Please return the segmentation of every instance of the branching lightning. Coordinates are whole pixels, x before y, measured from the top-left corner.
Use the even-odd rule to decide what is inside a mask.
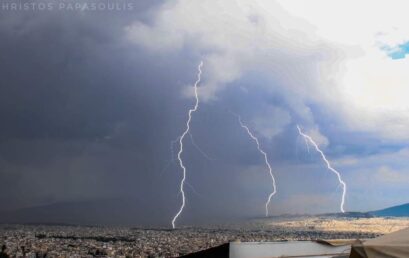
[[[180,140],[180,136],[178,136],[178,137],[170,142],[170,147],[171,157],[171,161],[173,164],[175,160],[174,157],[174,145]]]
[[[195,139],[194,141],[193,135],[189,132],[187,133],[189,134],[191,141],[192,145],[197,149],[199,153],[201,153],[203,157],[204,157],[208,160],[211,161],[215,159],[213,159],[200,148],[198,144],[197,146]]]
[[[304,139],[307,150],[308,153],[310,153],[310,150],[308,141],[306,137],[303,137]]]
[[[170,160],[167,161],[165,165],[162,169],[160,173],[160,176],[162,176],[167,169],[173,164],[175,163],[174,152],[174,146],[179,140],[180,136],[179,135],[176,139],[171,141],[170,144],[170,150],[171,156]]]
[[[270,203],[272,198],[276,193],[276,183],[275,178],[273,174],[271,166],[268,160],[268,157],[266,153],[260,146],[259,140],[258,139],[242,121],[241,117],[238,115],[233,113],[238,119],[239,122],[241,127],[246,130],[247,134],[249,135],[251,139],[253,139],[257,146],[258,151],[263,155],[265,163],[268,168],[269,174],[271,178],[273,187],[273,191],[269,194],[268,198],[265,204],[265,214],[267,218],[269,215],[269,211],[268,207]]]
[[[202,154],[206,159],[210,161],[214,160],[205,152],[201,149],[194,139],[194,138],[190,131],[187,133],[189,134],[192,145],[196,148],[198,152]],[[170,142],[170,150],[171,156],[170,163],[174,163],[175,159],[174,150],[174,145],[178,143],[179,143],[180,137],[182,136],[178,136],[178,137]]]
[[[337,175],[338,180],[340,184],[343,188],[342,198],[341,200],[340,209],[342,213],[345,213],[344,206],[345,202],[346,188],[346,183],[343,181],[339,172],[333,168],[323,152],[318,146],[316,142],[308,135],[302,132],[302,131],[299,125],[297,125],[297,128],[300,135],[304,137],[304,139],[308,140],[308,142],[312,144],[317,152],[320,154],[323,160],[326,164],[328,169]]]
[[[201,80],[202,69],[201,71],[201,69],[203,65],[203,61],[202,60],[198,66],[198,72],[197,79],[194,85],[195,103],[194,107],[188,110],[188,118],[186,122],[186,128],[179,138],[179,144],[180,148],[177,157],[179,161],[179,164],[182,169],[182,179],[180,183],[180,192],[182,196],[182,204],[179,210],[174,217],[172,221],[172,226],[174,230],[175,227],[175,222],[182,212],[185,206],[185,197],[184,186],[186,178],[186,168],[181,157],[183,152],[183,141],[185,137],[189,132],[190,128],[190,123],[192,118],[192,114],[197,111],[197,110],[199,106],[198,87],[197,87]]]

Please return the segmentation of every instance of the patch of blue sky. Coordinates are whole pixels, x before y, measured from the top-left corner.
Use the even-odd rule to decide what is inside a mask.
[[[409,41],[392,48],[388,46],[384,46],[380,48],[385,51],[386,51],[388,56],[393,59],[404,59],[409,52]]]

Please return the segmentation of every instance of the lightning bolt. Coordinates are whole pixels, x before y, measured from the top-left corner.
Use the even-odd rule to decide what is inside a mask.
[[[185,197],[184,186],[186,179],[186,168],[181,157],[183,152],[183,141],[185,137],[189,132],[190,128],[190,123],[192,118],[192,114],[197,111],[197,110],[199,106],[199,100],[197,87],[201,80],[202,69],[201,71],[201,69],[203,65],[203,61],[202,60],[198,66],[198,72],[197,79],[194,85],[195,103],[194,107],[188,110],[188,118],[186,122],[186,128],[179,138],[179,144],[180,148],[177,157],[179,161],[179,164],[182,169],[182,179],[180,182],[180,192],[182,196],[182,203],[179,210],[178,211],[172,220],[172,228],[175,229],[175,222],[182,212],[185,206],[185,201],[186,203]]]
[[[333,168],[323,152],[318,146],[314,140],[308,135],[302,132],[302,131],[299,125],[297,125],[297,128],[300,135],[302,136],[312,144],[315,149],[321,156],[323,160],[326,164],[328,169],[337,175],[338,180],[340,184],[343,188],[342,198],[341,200],[340,209],[342,213],[345,213],[344,206],[345,202],[346,188],[346,184],[342,179],[340,174],[337,170]]]
[[[180,136],[179,135],[176,139],[171,141],[170,144],[171,160],[172,163],[174,163],[174,145],[180,140]]]
[[[265,204],[265,212],[267,218],[269,215],[269,211],[268,207],[270,203],[272,198],[276,193],[276,183],[272,170],[271,166],[269,162],[268,157],[266,153],[261,147],[258,139],[242,121],[241,117],[238,115],[233,113],[231,113],[237,117],[241,127],[245,130],[252,140],[256,143],[258,151],[263,155],[265,163],[268,168],[269,174],[271,178],[273,187],[273,191],[269,194],[268,198]]]

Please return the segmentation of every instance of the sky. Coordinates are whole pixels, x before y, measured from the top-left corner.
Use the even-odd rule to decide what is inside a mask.
[[[231,112],[238,114],[258,138],[262,148],[267,154],[277,182],[277,193],[272,199],[270,214],[338,212],[342,190],[335,175],[327,169],[319,154],[298,135],[297,124],[315,140],[347,184],[345,210],[350,211],[369,211],[409,202],[409,103],[409,59],[409,35],[406,0],[384,1],[272,0],[236,1],[184,0],[122,0],[117,3],[132,5],[118,10],[86,9],[83,5],[91,1],[65,1],[82,7],[72,10],[58,5],[64,1],[39,1],[51,5],[51,9],[12,10],[4,5],[18,2],[2,1],[0,23],[0,210],[11,210],[58,203],[120,199],[134,200],[139,213],[143,215],[146,210],[157,211],[163,221],[170,221],[180,206],[179,182],[183,174],[174,156],[179,147],[171,143],[184,131],[188,109],[194,105],[193,85],[196,80],[198,64],[203,61],[203,75],[198,89],[200,105],[191,122],[192,139],[185,138],[185,149],[182,156],[187,169],[186,206],[179,223],[206,223],[212,220],[264,216],[264,204],[272,186],[262,155]]]

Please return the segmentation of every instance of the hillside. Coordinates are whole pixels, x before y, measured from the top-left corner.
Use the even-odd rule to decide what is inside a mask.
[[[385,216],[398,217],[409,217],[409,203],[406,203],[406,204],[395,206],[380,210],[370,212],[371,215],[383,217]]]

